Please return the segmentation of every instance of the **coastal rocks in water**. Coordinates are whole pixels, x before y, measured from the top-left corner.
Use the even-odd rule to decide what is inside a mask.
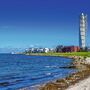
[[[1,87],[9,86],[11,84],[8,82],[3,82],[1,83],[0,84]]]
[[[60,68],[76,68],[76,66],[74,65],[69,65],[71,66],[59,67]]]
[[[51,82],[47,84],[39,90],[64,90],[71,85],[73,85],[81,80],[85,79],[86,78],[90,75],[90,66],[87,66],[87,69],[85,70],[80,71],[76,73],[74,73],[63,79],[56,80],[53,84],[53,82]]]
[[[63,83],[51,83],[53,82],[46,84],[44,88],[43,86],[40,90],[65,90],[65,89],[67,86],[67,84],[62,82]]]
[[[13,85],[22,81],[24,80],[16,80],[12,82],[0,82],[0,87],[5,87],[11,85]]]

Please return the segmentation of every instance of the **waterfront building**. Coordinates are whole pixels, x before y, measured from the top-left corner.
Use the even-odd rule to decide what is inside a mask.
[[[46,53],[50,51],[49,48],[28,48],[30,49],[26,49],[25,52],[28,53]]]
[[[56,52],[56,49],[54,48],[49,48],[49,52]]]
[[[57,47],[56,45],[55,51],[58,52],[62,52],[62,50],[64,46],[62,45],[58,45]]]
[[[44,51],[44,49],[42,48],[38,48],[37,51],[37,53],[43,53]]]
[[[86,46],[86,36],[87,24],[87,15],[84,15],[83,12],[80,16],[80,22],[79,35],[79,45],[82,50],[85,50]]]
[[[63,46],[62,52],[79,52],[80,51],[80,47],[78,46],[65,46],[64,48]]]
[[[49,52],[49,48],[44,48],[43,51],[44,53],[48,53]]]

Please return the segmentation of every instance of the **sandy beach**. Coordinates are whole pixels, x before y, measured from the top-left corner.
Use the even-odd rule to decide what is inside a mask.
[[[67,89],[65,90],[90,90],[90,75],[89,77],[79,82],[74,85],[71,86]],[[86,58],[86,59],[85,63],[88,64],[90,64],[90,58]]]
[[[88,77],[88,78],[79,82],[74,85],[71,86],[67,89],[65,90],[90,90],[90,77]]]

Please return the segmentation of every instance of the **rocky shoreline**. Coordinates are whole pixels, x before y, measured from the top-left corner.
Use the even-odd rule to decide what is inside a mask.
[[[72,68],[73,67],[78,69],[78,72],[74,73],[73,73],[67,77],[65,78],[59,79],[45,84],[34,86],[34,89],[33,87],[32,90],[67,90],[67,89],[70,90],[68,89],[71,85],[72,86],[81,81],[89,77],[90,75],[90,60],[89,62],[90,58],[79,56],[71,56],[66,58],[72,58],[73,59],[73,63],[72,63],[71,67],[68,68]],[[27,87],[26,88],[18,89],[21,90],[31,90],[32,89],[31,88]],[[73,90],[75,89],[70,89]]]
[[[68,57],[74,59],[73,65],[77,67],[75,68],[78,68],[80,70],[76,73],[74,73],[65,78],[56,80],[57,81],[51,82],[50,82],[46,84],[45,85],[40,87],[39,90],[66,90],[69,86],[74,85],[80,81],[85,79],[90,76],[90,63],[86,62],[87,58],[86,57],[74,56],[72,57]]]

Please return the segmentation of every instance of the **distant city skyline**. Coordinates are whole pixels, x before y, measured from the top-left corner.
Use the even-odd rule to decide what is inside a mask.
[[[25,48],[31,46],[36,46],[34,45],[45,47],[53,47],[59,44],[68,46],[69,45],[79,45],[79,17],[81,13],[84,13],[88,15],[88,28],[87,32],[86,45],[89,46],[90,46],[90,23],[90,4],[89,6],[90,1],[88,0],[84,1],[80,0],[43,0],[45,1],[41,0],[2,0],[4,1],[0,1],[0,48],[8,47],[17,48]]]

